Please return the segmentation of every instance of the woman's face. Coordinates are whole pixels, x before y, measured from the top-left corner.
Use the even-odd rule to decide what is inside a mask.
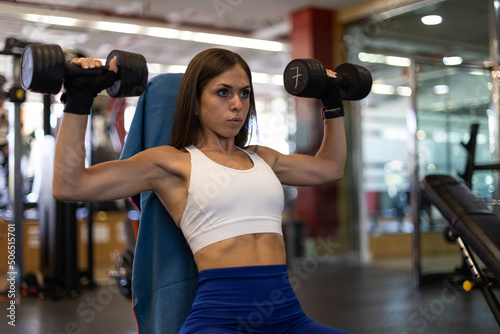
[[[210,133],[222,138],[229,138],[237,135],[244,123],[248,114],[250,106],[250,92],[251,88],[249,79],[243,68],[238,64],[209,81],[204,87],[198,102],[198,109],[199,117],[204,133],[206,134]]]

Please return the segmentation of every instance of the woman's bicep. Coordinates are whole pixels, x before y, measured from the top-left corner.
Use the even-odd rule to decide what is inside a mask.
[[[94,201],[104,201],[129,197],[144,191],[153,190],[154,180],[161,177],[162,170],[156,165],[146,161],[132,157],[127,160],[113,161],[100,164],[87,169],[86,177],[89,184],[94,188],[90,192],[94,197]]]
[[[67,186],[63,189],[53,189],[54,195],[58,199],[69,201],[76,201],[91,202],[106,201],[124,198],[134,195],[143,191],[153,190],[156,179],[160,178],[164,171],[151,158],[151,154],[142,152],[126,160],[120,160],[104,162],[90,167],[85,170],[81,179],[72,183],[69,181]]]
[[[331,161],[308,155],[300,154],[292,154],[288,155],[280,153],[269,148],[259,147],[258,152],[271,167],[282,184],[297,186],[311,186],[318,185],[337,180],[341,177],[341,173],[335,171],[336,167],[335,163]]]
[[[317,158],[311,156],[300,154],[293,154],[291,155],[282,155],[277,159],[274,170],[277,176],[283,184],[295,186],[312,186],[322,184],[331,181],[326,179],[324,169],[328,167],[324,162]]]

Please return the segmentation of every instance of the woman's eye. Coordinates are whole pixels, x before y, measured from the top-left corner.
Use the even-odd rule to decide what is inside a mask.
[[[245,98],[249,97],[250,93],[250,91],[248,90],[243,91],[241,92],[241,96]]]
[[[217,95],[223,96],[224,96],[224,97],[228,95],[228,93],[227,89],[222,89],[217,92],[219,94]]]

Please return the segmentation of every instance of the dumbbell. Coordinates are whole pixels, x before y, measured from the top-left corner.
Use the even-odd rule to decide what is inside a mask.
[[[97,76],[109,70],[109,62],[116,56],[118,71],[116,80],[112,86],[106,89],[107,93],[112,97],[140,96],[145,89],[148,78],[148,72],[146,60],[143,55],[117,50],[113,50],[108,56],[104,67],[92,69],[83,69],[79,66],[66,61],[64,53],[62,49],[59,45],[51,44],[29,44],[24,49],[21,58],[21,83],[24,89],[30,91],[45,94],[57,94],[60,90],[65,79],[81,76]]]
[[[291,95],[303,97],[319,98],[325,90],[329,81],[332,80],[334,84],[340,88],[340,93],[343,100],[360,100],[364,98],[369,94],[372,84],[372,77],[370,72],[365,68],[361,66],[349,63],[343,63],[333,70],[338,76],[335,78],[328,77],[325,67],[321,62],[315,59],[293,59],[286,67],[284,71],[284,84],[285,88]]]

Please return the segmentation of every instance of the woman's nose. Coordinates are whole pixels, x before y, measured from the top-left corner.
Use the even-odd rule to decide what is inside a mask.
[[[236,95],[231,99],[230,104],[231,102],[231,109],[237,111],[241,109],[242,107],[242,105],[240,97],[237,95]]]

